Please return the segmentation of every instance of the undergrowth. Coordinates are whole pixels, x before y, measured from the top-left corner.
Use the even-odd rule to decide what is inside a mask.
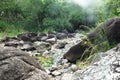
[[[114,47],[115,47],[115,43],[113,41],[112,45],[107,38],[106,33],[107,32],[103,30],[102,29],[100,33],[99,31],[99,35],[95,38],[94,43],[90,43],[92,42],[85,36],[86,41],[85,42],[84,41],[85,45],[89,45],[89,46],[84,52],[82,57],[76,61],[76,64],[79,66],[77,67],[84,68],[91,64],[92,61],[95,56],[100,54],[100,52],[104,52]],[[80,59],[83,58],[84,55],[87,55],[87,57],[84,57],[84,60]],[[89,56],[88,54],[89,52]]]

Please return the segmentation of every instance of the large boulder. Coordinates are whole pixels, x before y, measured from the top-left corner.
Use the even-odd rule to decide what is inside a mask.
[[[20,50],[15,48],[1,47],[0,50],[0,80],[50,80],[48,76],[45,72],[43,68],[35,61],[35,59],[30,56],[29,55],[29,54]]]
[[[99,26],[92,32],[91,31],[88,35],[88,37],[93,43],[95,39],[100,38],[101,35],[103,39],[103,35],[105,37],[106,36],[110,43],[115,42],[120,42],[120,18],[113,18],[109,20],[108,20]]]
[[[120,46],[116,47],[118,48],[114,48],[104,53],[98,54],[97,58],[98,56],[102,56],[101,57],[99,60],[95,61],[94,62],[91,66],[87,67],[85,70],[81,71],[79,71],[75,72],[75,73],[72,80],[120,80]],[[94,60],[96,60],[95,58]]]
[[[118,44],[120,41],[120,18],[115,18],[111,19],[105,22],[99,26],[92,32],[91,32],[87,35],[89,40],[94,44],[98,44],[103,42],[107,39],[108,40],[110,44],[117,42]],[[77,60],[79,57],[80,59],[86,49],[89,47],[87,46],[81,45],[81,42],[79,43],[76,45],[75,45],[69,49],[67,53],[65,53],[65,55],[63,57],[71,61]],[[89,54],[84,54],[87,55]],[[84,43],[84,40],[83,41]]]
[[[88,41],[84,39],[84,40],[77,44],[71,47],[63,56],[63,58],[65,58],[69,60],[70,62],[74,62],[75,61],[79,58],[84,59],[84,58],[86,55],[89,56],[89,52],[85,52],[86,49],[89,48],[90,50],[89,46],[90,48],[90,45],[89,41]]]

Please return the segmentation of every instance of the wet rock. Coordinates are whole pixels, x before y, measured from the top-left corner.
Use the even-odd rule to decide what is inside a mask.
[[[45,72],[43,68],[41,68],[40,64],[39,64],[34,60],[36,59],[34,59],[27,54],[27,53],[15,48],[1,47],[0,50],[0,61],[1,59],[0,64],[0,80],[50,80],[48,76]]]

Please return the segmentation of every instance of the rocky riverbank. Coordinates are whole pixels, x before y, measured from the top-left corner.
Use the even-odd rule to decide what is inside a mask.
[[[21,74],[21,73],[26,73],[32,68],[32,64],[35,68],[37,71],[37,73],[34,72],[28,73],[32,75],[31,77],[25,78],[30,75],[24,75],[25,79],[23,80],[32,80],[34,79],[41,80],[82,80],[119,80],[119,57],[119,46],[108,51],[104,53],[100,53],[98,56],[97,54],[91,65],[85,69],[83,69],[76,64],[70,63],[67,59],[63,59],[63,56],[72,46],[77,44],[82,41],[84,35],[77,33],[70,33],[72,36],[70,38],[67,36],[63,38],[59,38],[59,40],[54,33],[54,37],[49,38],[47,38],[49,35],[50,34],[42,34],[41,33],[42,37],[40,36],[42,40],[37,40],[38,38],[38,34],[32,33],[23,33],[25,34],[21,34],[15,37],[6,37],[2,39],[1,40],[1,45],[0,43],[1,49],[0,55],[2,56],[3,53],[7,55],[3,56],[3,58],[1,57],[1,60],[9,62],[8,64],[11,65],[11,68],[8,68],[6,66],[7,70],[5,70],[9,73],[7,74],[4,73],[5,68],[5,65],[2,64],[7,64],[2,62],[1,65],[4,66],[3,68],[0,66],[2,69],[1,76],[3,75],[5,76],[0,78],[3,80],[7,80],[9,77],[10,79],[9,80],[14,80],[17,78],[15,76],[18,76],[22,76]],[[23,69],[23,67],[25,67],[29,70],[26,72],[22,72],[20,68],[13,66],[12,65],[12,64],[17,66],[17,65]],[[40,67],[39,69],[36,68],[38,66],[35,62],[31,59],[33,57],[34,59],[38,60],[37,61],[43,68]],[[19,63],[19,59],[17,56],[13,57],[15,55],[22,55],[18,57],[22,60],[25,62],[26,62],[24,65],[23,61],[21,64],[21,60]],[[11,69],[13,69],[13,71],[11,72],[18,71],[19,74],[15,74],[10,72]],[[4,57],[10,56],[9,55],[12,57],[7,59],[4,60]],[[13,58],[13,62],[10,62],[11,60],[11,58]],[[23,55],[26,56],[26,58],[22,57]],[[46,38],[48,39],[44,40],[42,38]],[[30,64],[30,66],[26,65],[26,64]],[[28,55],[32,57],[30,58],[28,56],[27,58]],[[43,74],[44,78],[40,76],[42,76]],[[13,75],[11,74],[16,75],[14,76],[12,76]],[[21,78],[22,79],[24,77],[21,77]],[[35,39],[36,36],[37,39]],[[11,48],[6,48],[9,47]],[[42,72],[40,71],[43,70]]]
[[[73,62],[80,58],[81,58],[84,53],[85,50],[89,47],[88,53],[90,53],[91,52],[91,44],[97,44],[102,43],[100,40],[105,41],[105,39],[100,37],[100,35],[105,36],[110,44],[115,42],[111,42],[111,40],[118,42],[115,44],[119,43],[120,36],[119,35],[120,28],[119,27],[120,18],[116,18],[107,21],[92,32],[87,35],[88,39],[88,40],[85,39],[84,35],[77,32],[75,33],[69,33],[66,29],[61,32],[48,32],[48,34],[43,33],[39,34],[38,34],[31,32],[23,33],[18,35],[14,37],[7,37],[0,39],[0,80],[51,80],[119,80],[120,78],[120,71],[119,67],[120,67],[119,61],[120,45],[106,52],[99,53],[98,55],[96,54],[91,64],[90,65],[90,62],[88,67],[86,67],[82,61],[78,64]],[[106,32],[107,30],[107,36],[106,33],[100,32],[104,29]],[[86,44],[90,44],[90,45],[86,45]],[[97,43],[96,42],[97,39]]]
[[[69,33],[66,31],[64,31],[60,33],[56,33],[52,32],[47,34],[38,34],[30,32],[29,33],[25,33],[18,35],[15,37],[6,37],[0,40],[1,44],[0,45],[2,47],[14,47],[26,52],[31,56],[33,57],[40,63],[47,73],[52,78],[56,78],[58,80],[70,80],[70,76],[76,71],[78,70],[78,66],[75,64],[70,63],[67,59],[63,59],[63,55],[74,45],[79,43],[83,37],[83,35],[78,33]]]

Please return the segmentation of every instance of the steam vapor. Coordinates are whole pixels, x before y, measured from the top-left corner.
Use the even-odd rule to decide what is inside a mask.
[[[74,3],[79,5],[80,6],[86,11],[87,15],[86,20],[91,23],[95,21],[96,20],[96,16],[95,7],[99,5],[102,5],[103,1],[104,0],[73,0]],[[86,22],[86,24],[87,24],[87,23]],[[89,24],[89,23],[88,22],[88,24]]]

